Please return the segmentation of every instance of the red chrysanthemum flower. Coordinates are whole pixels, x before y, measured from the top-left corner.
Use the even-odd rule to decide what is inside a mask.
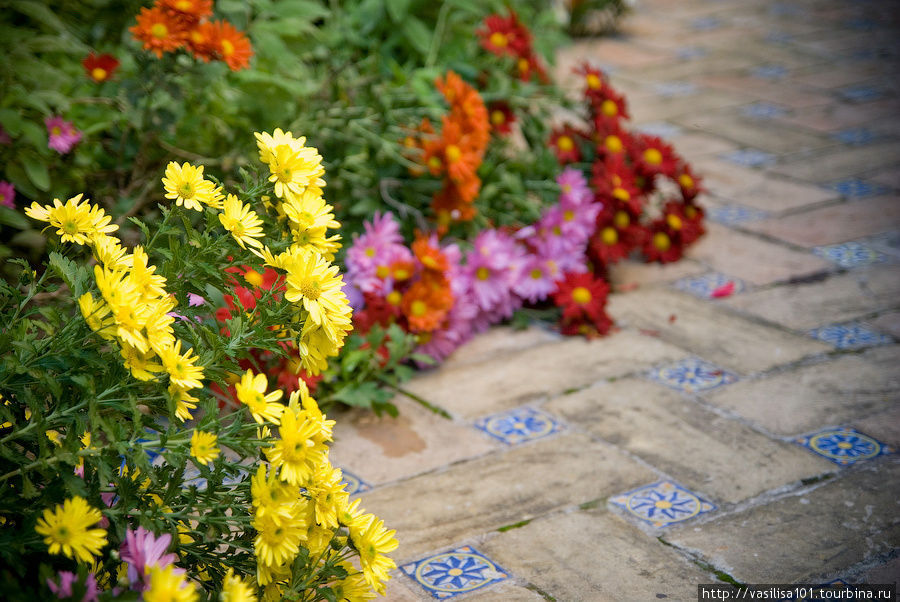
[[[232,71],[237,71],[248,67],[250,60],[254,53],[249,40],[244,33],[237,29],[230,23],[226,21],[212,21],[217,53],[220,59],[224,61]]]
[[[648,262],[670,263],[676,261],[682,257],[683,253],[683,244],[679,237],[673,237],[670,226],[665,219],[655,220],[650,226],[648,234],[643,246],[643,252]]]
[[[584,134],[568,124],[559,129],[554,129],[551,135],[549,142],[555,153],[558,161],[564,165],[567,163],[576,162],[581,159],[581,153],[578,144],[579,140],[585,138]]]
[[[683,200],[687,202],[693,201],[703,190],[701,183],[701,178],[694,173],[690,166],[686,163],[682,163],[676,171],[674,178],[681,191]]]
[[[636,137],[635,154],[633,158],[638,170],[649,179],[658,174],[673,177],[680,162],[678,157],[671,146],[658,137],[641,134]]]
[[[539,82],[547,84],[549,82],[549,78],[545,69],[535,53],[531,52],[518,58],[516,63],[516,67],[519,79],[526,82],[531,80],[536,76]]]
[[[107,80],[111,78],[118,67],[120,63],[112,54],[106,54],[96,55],[92,50],[87,57],[83,59],[82,64],[87,73],[88,77],[99,83]]]
[[[134,38],[142,43],[144,49],[152,52],[160,59],[164,52],[173,52],[184,45],[187,34],[187,28],[183,22],[172,17],[171,14],[159,7],[142,8],[140,13],[136,18],[137,24],[128,29]]]
[[[444,187],[433,196],[431,206],[438,224],[438,234],[443,235],[450,223],[462,221],[471,221],[475,216],[477,212],[472,202],[477,195],[480,187],[480,180],[476,179],[465,183],[470,185],[468,189],[461,188],[447,179]]]
[[[575,319],[586,316],[592,320],[596,319],[603,311],[609,291],[609,287],[607,283],[589,273],[568,273],[558,284],[557,290],[553,295],[554,303],[563,310],[562,319]]]
[[[609,332],[613,325],[613,321],[604,311],[595,319],[591,319],[584,317],[573,319],[563,319],[560,323],[560,330],[562,334],[569,336],[580,335],[590,339],[605,335]]]
[[[509,134],[511,131],[511,125],[517,120],[509,104],[505,101],[495,101],[489,105],[488,110],[491,127],[493,131],[502,134]]]
[[[623,207],[635,216],[641,215],[643,208],[643,196],[640,189],[637,185],[634,172],[626,163],[623,155],[611,155],[602,161],[595,161],[592,166],[591,184],[594,190],[596,199],[603,203],[605,212],[613,213],[617,208]]]
[[[603,159],[618,155],[624,157],[629,152],[629,148],[633,145],[633,135],[622,127],[617,123],[604,131],[597,131],[595,136],[597,159]]]
[[[385,328],[395,321],[401,314],[400,304],[401,296],[400,292],[392,291],[386,298],[379,295],[364,294],[364,308],[353,312],[354,330],[360,334],[364,335],[368,333],[375,324]]]
[[[592,102],[599,100],[602,101],[605,97],[605,88],[608,84],[605,76],[601,70],[592,67],[586,62],[574,69],[574,72],[582,77],[585,86],[584,93],[585,97]]]
[[[633,249],[642,246],[646,236],[646,231],[637,218],[623,208],[612,211],[605,211],[598,216],[596,229],[589,241],[588,250],[591,260],[597,265],[609,265],[627,257]]]
[[[702,209],[694,205],[689,205],[676,201],[668,201],[663,208],[663,217],[669,229],[669,234],[673,239],[678,238],[683,246],[690,245],[706,232],[702,223],[703,215]]]
[[[615,91],[607,82],[602,89],[602,94],[598,94],[596,97],[591,97],[591,112],[596,130],[603,130],[629,117],[624,96]]]
[[[521,56],[528,53],[531,48],[531,35],[527,28],[521,23],[513,10],[509,8],[509,14],[505,17],[497,14],[493,14],[486,17],[483,23],[484,28],[476,31],[482,46],[490,52],[499,56]]]

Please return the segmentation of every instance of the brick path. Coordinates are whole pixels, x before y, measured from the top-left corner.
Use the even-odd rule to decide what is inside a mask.
[[[537,328],[520,332],[498,327],[458,351],[442,368],[417,378],[409,388],[454,416],[449,421],[406,399],[397,399],[401,417],[379,419],[364,411],[340,414],[332,456],[364,489],[364,506],[399,531],[398,570],[388,592],[390,600],[433,600],[421,583],[467,600],[692,600],[698,584],[725,578],[747,583],[800,582],[893,582],[900,573],[900,455],[887,453],[900,447],[900,202],[900,3],[883,1],[641,1],[619,38],[585,41],[560,53],[560,75],[585,57],[610,71],[613,84],[626,92],[635,124],[670,140],[706,177],[709,233],[684,262],[665,267],[628,264],[617,269],[610,311],[622,330],[597,342],[561,337]],[[726,299],[708,299],[709,291],[730,279],[737,293]]]

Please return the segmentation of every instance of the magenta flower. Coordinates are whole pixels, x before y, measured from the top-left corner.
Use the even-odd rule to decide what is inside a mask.
[[[193,307],[201,306],[206,303],[206,299],[201,296],[193,293],[188,293],[187,297],[188,299],[188,306]]]
[[[569,167],[562,171],[556,180],[561,189],[560,200],[561,203],[572,203],[580,205],[588,203],[593,196],[584,175],[580,170]]]
[[[391,263],[398,260],[412,260],[412,254],[402,243],[402,237],[399,232],[399,226],[391,213],[376,213],[372,221],[364,223],[364,234],[354,237],[353,243],[347,252],[345,263],[347,281],[364,293],[383,292],[385,280]]]
[[[530,256],[519,280],[514,286],[515,293],[532,303],[545,299],[557,289],[556,281],[562,277],[562,271],[557,263],[552,259],[535,255]]]
[[[149,567],[155,566],[163,568],[178,560],[174,553],[165,553],[171,541],[171,535],[167,533],[158,537],[140,526],[137,530],[126,531],[126,539],[120,550],[121,559],[128,563],[128,577],[132,585],[132,589],[143,589],[143,579]]]
[[[82,136],[81,132],[75,129],[72,123],[64,120],[59,116],[45,118],[45,123],[49,136],[48,147],[62,154],[69,153],[74,146],[79,142]]]
[[[58,574],[58,583],[51,579],[47,579],[47,585],[56,596],[60,599],[72,598],[73,594],[73,586],[78,580],[76,573],[68,571],[60,571]],[[98,588],[96,580],[93,573],[88,573],[85,584],[86,590],[81,602],[96,602],[98,599]]]
[[[12,183],[4,181],[0,181],[0,206],[5,206],[12,209],[15,209],[14,198],[15,200],[15,189]]]
[[[525,251],[518,243],[505,233],[491,229],[480,232],[474,241],[473,249],[467,254],[466,271],[470,284],[471,294],[480,309],[485,312],[492,312],[497,308],[510,306],[512,292],[512,284],[518,280],[518,274],[525,262]]]

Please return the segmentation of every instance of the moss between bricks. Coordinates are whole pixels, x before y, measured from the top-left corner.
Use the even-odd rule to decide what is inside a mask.
[[[745,585],[737,580],[727,573],[716,568],[712,565],[696,558],[690,558],[691,562],[703,570],[714,575],[719,581],[733,585],[737,587],[746,587]],[[662,536],[658,536],[657,540],[664,545],[672,548],[679,549],[678,547],[664,540]]]
[[[549,602],[556,602],[557,599],[537,586],[530,583],[526,585],[526,589],[533,591],[541,596]]]
[[[531,522],[531,519],[521,521],[500,527],[496,530],[499,532],[504,532],[525,526]]]

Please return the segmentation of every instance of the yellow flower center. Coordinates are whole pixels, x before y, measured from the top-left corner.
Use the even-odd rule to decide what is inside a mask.
[[[168,33],[168,29],[165,24],[161,23],[155,23],[150,29],[150,34],[154,37],[160,39],[167,37]]]
[[[390,274],[390,270],[388,266],[383,265],[379,265],[376,269],[376,277],[382,279],[387,278]]]
[[[695,207],[688,205],[690,206],[685,207],[684,211],[687,218],[691,220],[693,220],[697,215],[697,210]]]
[[[430,169],[436,170],[440,169],[442,165],[440,158],[433,156],[428,159],[428,165]]]
[[[679,216],[673,214],[669,214],[666,216],[666,220],[669,226],[674,230],[679,231],[683,226],[683,222]]]
[[[614,223],[617,228],[622,229],[627,228],[630,224],[630,217],[626,212],[622,211],[618,211],[614,217]]]
[[[61,135],[62,131],[60,127],[58,126],[54,126],[51,130],[51,135],[56,136],[57,136]]]
[[[490,43],[494,46],[502,48],[506,47],[508,44],[508,39],[506,35],[500,32],[495,32],[491,34],[489,39]]]
[[[230,40],[225,39],[221,41],[221,45],[222,53],[225,57],[229,57],[233,54],[235,50],[234,46]]]
[[[652,165],[657,165],[661,164],[662,160],[662,153],[658,149],[654,148],[650,148],[644,151],[643,155],[646,162]]]
[[[102,81],[106,79],[108,75],[107,71],[100,67],[95,67],[91,72],[91,77],[96,81]]]
[[[490,276],[490,272],[488,268],[483,266],[478,268],[476,272],[476,276],[478,280],[484,281],[488,280]]]
[[[571,137],[565,135],[559,137],[557,141],[557,145],[560,150],[565,151],[571,151],[574,147],[574,143]]]
[[[524,58],[518,60],[517,66],[520,72],[524,73],[528,71],[530,67],[530,64],[528,60]]]
[[[397,291],[393,291],[387,295],[386,300],[390,305],[397,306],[401,303],[402,298],[401,294]]]
[[[424,301],[416,300],[411,303],[410,308],[411,314],[418,317],[424,315],[427,311],[427,305]]]
[[[410,275],[409,271],[405,268],[399,267],[394,270],[394,278],[399,281],[403,281],[409,279]]]
[[[301,283],[300,290],[301,294],[306,298],[312,300],[318,299],[321,293],[321,285],[318,280],[313,279],[304,281]]]
[[[661,500],[655,503],[656,508],[663,509],[668,509],[672,507],[672,503],[668,501],[662,500]]]
[[[531,278],[536,280],[540,279],[543,275],[543,273],[540,269],[536,268],[535,268],[531,270],[530,274]]]
[[[193,197],[194,191],[192,186],[190,182],[183,182],[179,187],[179,193],[183,198],[188,199]]]
[[[678,181],[681,186],[686,189],[691,189],[694,185],[694,179],[688,174],[682,174],[678,176]]]
[[[574,211],[570,210],[566,210],[563,214],[563,220],[567,222],[574,220],[575,216],[575,215]]]
[[[618,242],[618,234],[615,228],[609,226],[604,228],[601,232],[601,238],[604,244],[611,246]]]
[[[61,224],[63,230],[68,234],[72,235],[78,233],[78,227],[77,223],[71,220],[67,220]]]
[[[591,73],[586,76],[586,82],[588,87],[593,90],[598,90],[602,87],[602,83],[600,78],[595,74]]]
[[[671,246],[671,241],[668,235],[662,232],[658,232],[654,234],[652,241],[654,246],[660,251],[664,252],[668,250]]]
[[[193,3],[189,0],[181,0],[176,3],[176,7],[179,11],[186,12],[190,11],[193,7]]]
[[[604,100],[601,106],[601,111],[605,116],[612,117],[618,114],[618,108],[615,102],[608,99]]]
[[[504,112],[500,110],[494,110],[491,114],[491,123],[494,125],[500,125],[504,123],[506,119]]]
[[[447,159],[450,163],[454,163],[460,159],[462,155],[461,149],[456,145],[451,144],[446,147],[445,154]]]
[[[244,275],[244,279],[249,283],[254,286],[258,287],[262,285],[263,281],[263,275],[256,271],[251,269]]]
[[[630,195],[626,189],[619,187],[615,187],[612,193],[613,197],[621,201],[627,201],[630,199]]]
[[[368,257],[374,257],[376,251],[374,247],[367,247],[365,250],[365,255]]]
[[[605,145],[608,151],[612,153],[620,153],[623,149],[623,144],[620,138],[614,135],[606,136]]]
[[[576,287],[572,292],[572,300],[576,303],[582,305],[589,303],[592,299],[592,294],[587,288],[583,287]]]

